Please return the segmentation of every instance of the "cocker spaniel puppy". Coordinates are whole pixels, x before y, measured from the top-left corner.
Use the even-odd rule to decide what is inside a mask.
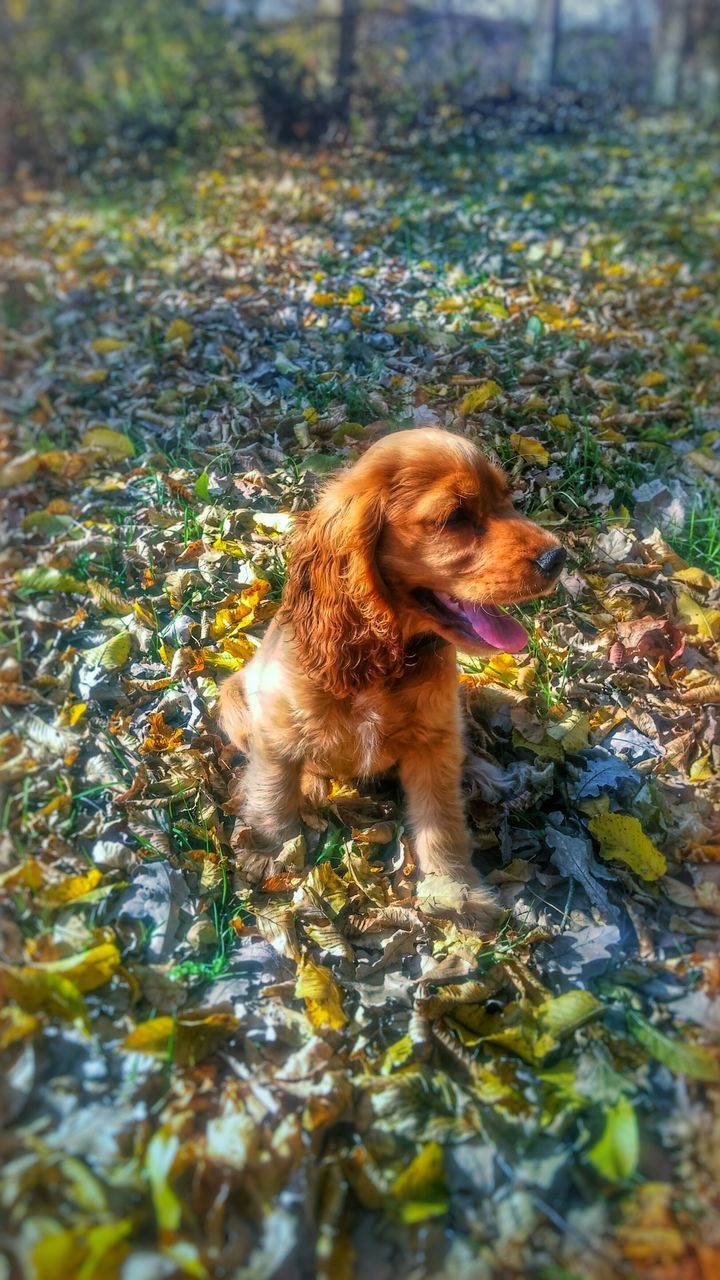
[[[280,608],[259,650],[244,670],[227,679],[220,692],[220,720],[231,741],[247,755],[244,816],[260,844],[270,852],[298,833],[301,796],[317,794],[321,778],[357,779],[398,767],[420,874],[448,874],[465,885],[466,915],[481,927],[496,917],[492,894],[474,870],[461,793],[463,741],[455,649],[485,657],[524,648],[527,632],[504,608],[553,590],[566,556],[558,541],[513,508],[505,478],[470,441],[432,427],[394,433],[373,444],[355,465],[329,482],[314,509],[301,520],[291,546],[289,577]]]

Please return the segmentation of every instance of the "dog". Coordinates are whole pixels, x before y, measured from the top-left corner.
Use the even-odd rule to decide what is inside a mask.
[[[314,508],[302,517],[291,541],[288,578],[280,607],[256,656],[222,685],[219,697],[220,723],[233,744],[246,754],[244,818],[262,848],[276,852],[300,831],[300,801],[321,796],[326,779],[366,779],[398,768],[419,874],[450,876],[462,885],[463,916],[482,929],[498,919],[493,893],[473,867],[462,797],[463,733],[455,650],[484,657],[523,649],[528,634],[504,608],[548,593],[555,587],[566,555],[558,540],[513,507],[506,478],[471,441],[434,426],[391,433],[370,446],[357,463],[328,482]]]

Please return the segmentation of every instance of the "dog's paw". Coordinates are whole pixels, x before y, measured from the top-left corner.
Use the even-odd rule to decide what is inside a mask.
[[[481,880],[477,884],[466,885],[467,894],[459,914],[460,922],[482,933],[496,933],[507,916],[507,910],[499,904],[492,890],[487,887]]]
[[[417,894],[418,906],[423,913],[435,917],[451,917],[467,927],[475,929],[479,932],[496,932],[506,913],[498,903],[492,888],[485,884],[472,868],[464,868],[453,875],[443,874],[427,874],[418,885]]]

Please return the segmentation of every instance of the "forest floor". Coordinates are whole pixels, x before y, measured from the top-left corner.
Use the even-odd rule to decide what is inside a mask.
[[[140,183],[109,169],[53,191],[24,182],[2,197],[1,483],[5,502],[0,669],[2,815],[0,882],[3,1276],[56,1280],[160,1280],[164,1277],[505,1280],[716,1280],[720,1272],[720,1002],[719,659],[720,229],[717,140],[690,120],[620,121],[611,133],[470,147],[453,127],[422,153],[226,151],[210,172],[186,168]],[[526,611],[529,652],[460,664],[470,732],[466,792],[481,865],[513,913],[499,937],[479,937],[415,895],[396,793],[339,788],[308,831],[307,866],[294,848],[284,870],[257,886],[244,879],[227,798],[234,760],[213,719],[218,683],[251,657],[280,598],[291,513],[310,504],[325,474],[355,456],[384,420],[397,425],[432,419],[474,438],[509,471],[518,504],[561,535],[570,557],[559,593]]]

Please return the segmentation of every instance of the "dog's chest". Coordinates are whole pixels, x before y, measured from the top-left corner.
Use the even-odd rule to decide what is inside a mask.
[[[370,775],[391,767],[397,757],[392,755],[394,719],[387,716],[389,708],[378,701],[377,697],[373,699],[359,695],[352,699],[330,703],[325,701],[310,714],[302,716],[301,735],[305,756],[330,774],[347,777]]]
[[[324,701],[303,718],[302,735],[305,756],[331,775],[342,777],[370,776],[390,769],[409,750],[421,748],[440,728],[446,730],[453,715],[448,716],[447,698],[442,716],[433,715],[432,698],[419,698],[417,692],[397,689],[388,692],[368,691],[346,700],[330,703]]]

